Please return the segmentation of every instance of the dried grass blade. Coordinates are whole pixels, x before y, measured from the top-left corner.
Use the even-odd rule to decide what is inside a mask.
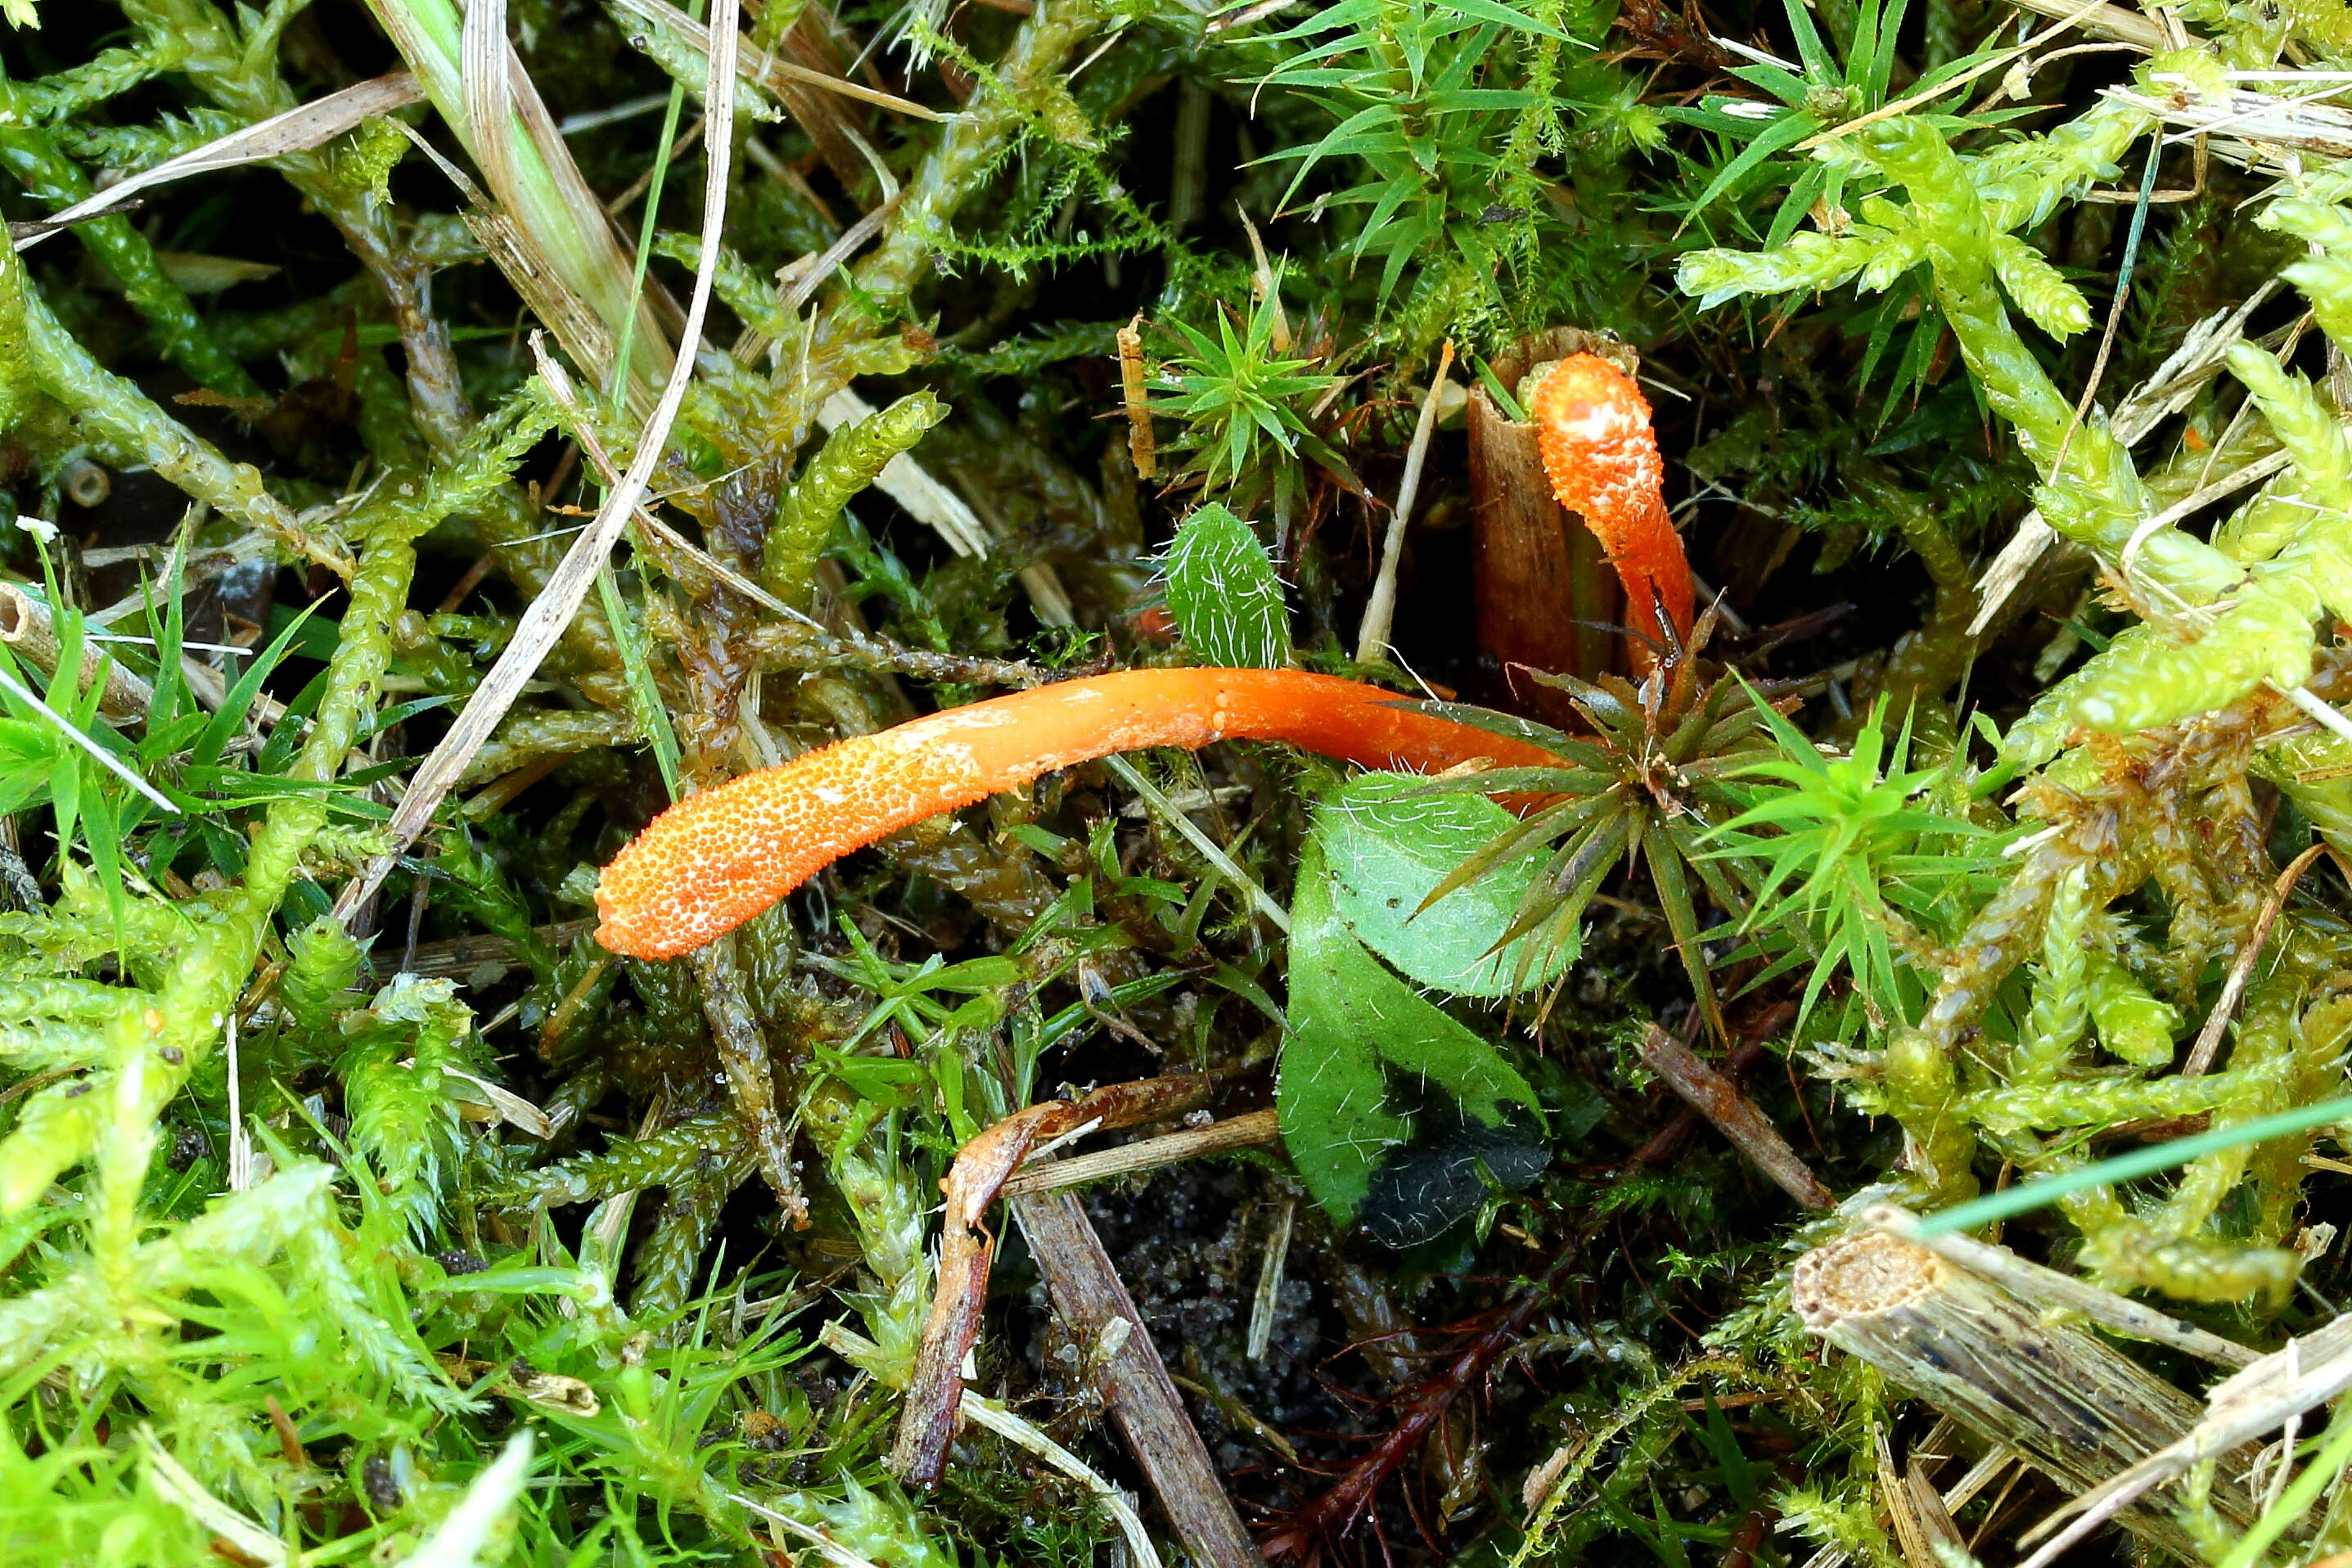
[[[942,123],[950,117],[918,102],[826,73],[765,56],[758,58],[741,58],[740,52],[736,74],[743,82],[763,88],[772,86],[771,78],[781,77],[841,96],[880,107],[908,117]],[[613,9],[660,28],[707,58],[709,48],[709,30],[702,23],[663,0],[608,0]]]
[[[2313,844],[2281,873],[2259,913],[2254,927],[2229,972],[2224,985],[2179,1074],[2191,1079],[2206,1073],[2217,1055],[2222,1034],[2234,1013],[2273,928],[2297,880],[2327,847],[2324,842]]]
[[[1442,345],[1438,367],[1423,402],[1394,510],[1388,528],[1376,582],[1360,627],[1356,654],[1357,662],[1368,664],[1387,658],[1396,601],[1397,577],[1410,517],[1415,503],[1428,451],[1434,434],[1440,406],[1454,358],[1454,346],[1449,338]]]
[[[603,210],[504,32],[503,18],[459,16],[449,0],[371,0],[371,8],[410,65],[431,100],[480,167],[499,213],[468,215],[471,226],[525,300],[601,384],[610,384],[614,323],[640,311],[632,337],[630,386],[633,413],[650,416],[655,388],[670,372],[669,346],[648,303],[636,299],[633,270]],[[477,117],[501,100],[507,111],[493,121]],[[494,55],[505,62],[501,79],[490,60]],[[592,320],[602,331],[580,330]]]
[[[338,900],[332,914],[345,923],[381,886],[404,849],[428,826],[435,811],[499,722],[578,609],[620,533],[639,504],[685,395],[695,365],[692,353],[676,355],[664,390],[627,468],[588,529],[577,538],[544,589],[520,618],[510,643],[408,785],[389,825],[393,851],[376,858]],[[707,105],[711,126],[705,141],[706,177],[702,247],[681,341],[698,342],[710,299],[726,215],[732,140],[732,93],[713,89]],[[710,81],[722,88],[731,78],[740,35],[740,0],[716,0]]]
[[[2022,1298],[2046,1300],[2129,1336],[2166,1345],[2232,1368],[2244,1367],[2259,1359],[2257,1352],[2165,1312],[2024,1258],[2008,1249],[1957,1234],[1928,1235],[1922,1231],[1917,1217],[1895,1205],[1874,1205],[1861,1215],[1866,1224],[1931,1250],[1957,1266],[1998,1281]]]
[[[233,132],[127,178],[43,220],[38,231],[16,239],[16,249],[24,252],[63,227],[118,209],[138,192],[187,177],[314,149],[365,121],[421,100],[424,95],[414,75],[402,71],[362,81]]]

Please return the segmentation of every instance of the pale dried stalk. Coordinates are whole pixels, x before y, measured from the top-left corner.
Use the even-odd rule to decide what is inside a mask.
[[[2157,90],[2147,94],[2124,87],[2105,89],[2102,95],[2137,107],[2174,129],[2174,139],[2205,138],[2211,155],[2252,170],[2266,163],[2276,169],[2315,160],[2352,159],[2352,110],[2315,100],[2343,90],[2341,83],[2321,75],[2322,89],[2299,97],[2231,89],[2217,93],[2203,91],[2181,76],[2160,76]]]
[[[1140,1519],[1124,1495],[1083,1461],[1035,1426],[996,1402],[966,1390],[959,1406],[964,1417],[1031,1451],[1093,1493],[1119,1526],[1133,1561],[1146,1568],[1160,1568],[1161,1561]]]
[[[2185,1436],[2075,1497],[2021,1539],[2026,1545],[2071,1515],[2074,1521],[2040,1548],[2019,1568],[2044,1568],[2059,1554],[2157,1486],[2183,1474],[2200,1463],[2224,1456],[2352,1389],[2352,1315],[2343,1316],[2252,1363],[2208,1392],[2206,1414]]]
[[[1438,368],[1424,396],[1385,542],[1380,569],[1360,629],[1355,656],[1358,662],[1369,664],[1387,657],[1396,602],[1397,580],[1407,528],[1417,497],[1427,454],[1434,434],[1440,401],[1454,359],[1454,344],[1449,339],[1442,345]]]
[[[1297,1200],[1287,1196],[1281,1200],[1274,1229],[1264,1258],[1245,1340],[1245,1354],[1251,1361],[1263,1363],[1269,1352],[1296,1220]]]
[[[2256,1352],[2156,1309],[2020,1257],[2015,1252],[1957,1234],[1922,1235],[1917,1217],[1894,1205],[1875,1205],[1864,1211],[1863,1220],[1874,1227],[1931,1250],[1954,1265],[1999,1282],[2019,1295],[2073,1310],[2116,1331],[2177,1349],[2224,1366],[2242,1367],[2259,1359]]]
[[[621,476],[594,431],[593,420],[564,367],[547,354],[542,339],[534,332],[531,344],[537,367],[553,400],[571,418],[571,426],[583,456],[607,487],[617,485]],[[720,562],[665,522],[641,501],[633,521],[709,579],[747,597],[777,615],[791,616],[795,612],[762,587]],[[665,570],[677,563],[663,560]]]
[[[388,826],[393,847],[346,887],[331,912],[345,923],[380,888],[404,850],[428,826],[436,809],[489,737],[577,611],[616,541],[642,499],[691,379],[696,356],[680,352],[671,362],[667,384],[627,468],[587,530],[578,537],[545,586],[520,617],[510,642],[406,788]],[[712,27],[718,46],[710,55],[702,247],[680,342],[691,345],[699,342],[724,231],[732,140],[732,77],[740,35],[740,0],[716,0]]]
[[[2251,313],[2267,299],[2273,288],[2267,283],[2240,306],[2198,322],[2152,374],[2116,405],[2111,416],[2111,435],[2126,448],[2136,445],[2171,416],[2183,410],[2217,374],[2228,349],[2241,338]],[[1971,637],[1982,636],[2059,537],[2036,509],[2021,519],[2013,535],[1978,580],[1979,607],[1967,632]],[[2203,486],[2149,521],[2162,527],[2194,510],[2276,469],[2258,463]]]
[[[913,100],[767,55],[755,58],[739,58],[737,75],[740,80],[757,87],[772,88],[773,79],[782,78],[840,96],[881,107],[908,117],[943,123],[950,117]],[[700,22],[662,0],[607,0],[614,9],[666,31],[698,54],[709,57],[709,30]]]
[[[51,675],[57,670],[61,653],[49,607],[11,584],[0,584],[0,644],[19,658]],[[154,695],[149,683],[97,650],[87,648],[79,684],[86,692],[101,667],[105,673],[105,686],[100,700],[100,716],[121,723],[143,719],[149,711]]]
[[[2160,25],[2122,5],[2103,3],[2085,9],[2063,0],[2010,0],[2020,8],[2053,18],[2068,19],[2084,31],[2102,35],[2155,54],[2172,47]]]
[[[451,0],[371,0],[371,7],[436,107],[479,166],[499,212],[468,214],[470,226],[523,298],[601,385],[610,384],[616,324],[635,315],[628,381],[635,411],[650,414],[650,400],[638,396],[670,373],[671,353],[649,306],[634,294],[634,270],[527,72],[504,37],[504,4],[488,0],[460,16]],[[596,330],[572,334],[593,321]]]
[[[2193,1078],[2205,1074],[2217,1056],[2221,1040],[2246,987],[2253,969],[2288,896],[2305,870],[2329,847],[2323,842],[2311,845],[2282,871],[2260,910],[2255,924],[2229,971],[2224,985],[2180,1069],[2181,1077]]]
[[[1008,1198],[1024,1196],[1154,1169],[1181,1162],[1274,1144],[1280,1136],[1275,1110],[1255,1111],[1176,1132],[1050,1163],[1035,1161],[1021,1169],[1003,1184],[1001,1195]]]
[[[131,175],[48,217],[16,242],[20,253],[76,222],[117,209],[140,192],[183,178],[314,149],[367,121],[421,100],[423,94],[414,75],[397,72],[361,82],[223,136],[147,170]]]

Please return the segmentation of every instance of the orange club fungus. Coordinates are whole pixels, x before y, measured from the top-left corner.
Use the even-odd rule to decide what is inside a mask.
[[[1155,668],[1073,679],[935,713],[871,735],[856,736],[691,796],[667,809],[601,873],[597,891],[600,943],[624,956],[670,959],[706,944],[766,910],[835,859],[893,832],[1033,781],[1046,772],[1150,746],[1196,749],[1231,738],[1278,742],[1368,767],[1434,771],[1476,762],[1503,766],[1559,766],[1552,752],[1405,706],[1399,694],[1363,683],[1290,669]]]
[[[1629,597],[1637,633],[1655,637],[1662,618],[1671,626],[1677,647],[1687,639],[1693,623],[1694,588],[1687,561],[1663,500],[1664,468],[1653,426],[1652,409],[1633,380],[1609,360],[1583,352],[1558,362],[1538,380],[1528,401],[1546,469],[1559,504],[1580,516],[1616,569]]]

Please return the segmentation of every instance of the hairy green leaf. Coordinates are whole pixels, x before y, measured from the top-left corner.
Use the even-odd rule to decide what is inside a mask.
[[[1163,563],[1169,607],[1187,645],[1208,664],[1225,667],[1277,668],[1289,661],[1291,646],[1283,587],[1271,557],[1248,523],[1222,504],[1212,502],[1194,510],[1181,524]]]

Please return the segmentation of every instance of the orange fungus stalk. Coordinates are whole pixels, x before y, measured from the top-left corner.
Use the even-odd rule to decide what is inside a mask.
[[[612,952],[646,960],[671,958],[701,946],[758,915],[839,857],[915,823],[1028,783],[1045,773],[1128,750],[1165,746],[1195,749],[1226,739],[1276,741],[1370,767],[1437,770],[1480,760],[1505,766],[1557,766],[1559,759],[1541,748],[1404,707],[1398,694],[1361,683],[1288,669],[1171,668],[1139,670],[1056,683],[932,714],[877,733],[855,737],[688,797],[665,811],[601,873],[597,940]]]
[[[1650,631],[1661,608],[1679,640],[1687,637],[1692,626],[1694,591],[1687,561],[1663,500],[1663,466],[1647,402],[1632,378],[1608,361],[1590,353],[1559,361],[1533,389],[1529,409],[1549,477],[1560,505],[1580,515],[1612,563],[1630,597],[1637,629]]]

